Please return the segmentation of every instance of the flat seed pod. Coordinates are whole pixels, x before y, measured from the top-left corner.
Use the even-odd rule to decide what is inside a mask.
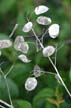
[[[46,57],[53,55],[55,51],[55,48],[52,46],[48,46],[44,48],[43,51],[43,56]]]
[[[27,78],[27,79],[25,83],[25,88],[27,91],[31,91],[35,89],[37,85],[37,81],[35,77],[31,77]]]
[[[51,37],[52,38],[56,38],[59,34],[59,25],[58,24],[54,24],[50,26],[48,30],[50,38]]]
[[[31,22],[29,22],[25,24],[22,30],[23,32],[27,32],[31,31],[32,27],[33,27],[33,23]]]
[[[41,76],[41,70],[39,66],[37,65],[35,65],[34,68],[33,73],[35,77],[37,77]]]
[[[32,61],[30,60],[25,56],[27,55],[22,54],[17,57],[23,62],[26,63],[28,63]]]
[[[39,5],[41,6],[36,7],[34,12],[35,12],[36,15],[39,15],[48,11],[49,8],[43,5]]]
[[[43,25],[47,25],[51,24],[51,19],[47,17],[43,16],[39,16],[36,21],[38,22],[36,23]]]
[[[12,46],[12,42],[9,40],[0,40],[0,49],[7,48],[11,47]]]
[[[27,54],[27,53],[29,49],[29,44],[28,46],[27,41],[26,43],[23,37],[24,36],[17,36],[16,40],[15,38],[14,47],[15,49],[22,52],[22,53]]]

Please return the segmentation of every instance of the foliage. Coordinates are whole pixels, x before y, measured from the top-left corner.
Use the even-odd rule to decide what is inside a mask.
[[[55,46],[58,46],[59,50],[57,52],[57,67],[59,71],[62,78],[70,91],[71,91],[71,46],[71,32],[70,28],[71,20],[71,1],[69,0],[43,0],[1,0],[0,3],[0,39],[9,39],[9,36],[15,24],[18,23],[19,25],[18,29],[15,32],[12,38],[11,39],[13,42],[17,35],[23,35],[26,41],[35,41],[34,38],[31,38],[33,34],[30,31],[29,34],[25,33],[22,32],[22,28],[27,21],[27,17],[35,23],[35,30],[39,37],[40,38],[42,33],[46,30],[46,26],[42,32],[42,26],[38,25],[38,27],[35,22],[36,17],[33,11],[36,6],[40,4],[44,4],[44,5],[49,7],[50,8],[48,12],[43,15],[52,17],[53,23],[58,23],[60,26],[60,35],[54,40],[49,38],[48,34],[46,34],[44,39],[45,45],[44,43],[45,46],[51,44]],[[2,56],[0,56],[0,65],[5,75],[7,73],[12,65],[14,65],[14,66],[10,73],[7,77],[8,86],[9,86],[12,99],[13,103],[15,108],[68,108],[66,107],[71,108],[71,99],[68,95],[61,83],[52,75],[48,74],[42,75],[38,78],[37,77],[38,82],[38,86],[37,87],[34,91],[30,92],[27,92],[25,89],[25,83],[26,79],[30,76],[34,67],[34,65],[38,64],[40,67],[46,71],[49,71],[55,73],[55,72],[50,63],[48,59],[47,59],[42,56],[41,49],[37,54],[36,51],[36,44],[30,44],[29,42],[30,48],[30,50],[26,57],[33,61],[27,64],[22,63],[20,60],[17,60],[17,55],[22,53],[17,51],[12,47],[8,49],[2,49]],[[0,72],[0,99],[1,99],[9,103],[10,103],[7,91],[6,83],[4,79],[2,74]],[[54,62],[54,56],[56,55],[54,55],[51,57]],[[31,16],[30,14],[31,12]]]

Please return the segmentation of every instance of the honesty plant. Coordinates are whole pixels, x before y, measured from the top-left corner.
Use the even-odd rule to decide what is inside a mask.
[[[25,88],[27,91],[31,91],[35,89],[36,88],[38,83],[37,78],[37,77],[41,77],[40,76],[47,73],[48,74],[54,75],[61,83],[62,84],[69,95],[71,98],[71,93],[69,91],[60,75],[58,70],[55,64],[50,57],[55,53],[57,49],[56,48],[55,46],[51,45],[45,46],[44,48],[44,42],[42,43],[36,34],[34,30],[34,25],[32,21],[29,21],[29,18],[27,22],[22,29],[23,32],[27,33],[31,31],[34,35],[35,38],[39,45],[41,46],[42,50],[43,57],[47,57],[52,65],[54,69],[56,72],[57,73],[47,72],[45,71],[40,68],[37,64],[35,65],[33,70],[32,71],[32,76],[28,77],[25,83]],[[0,40],[0,50],[2,49],[11,47],[13,45],[15,50],[19,51],[20,52],[21,52],[20,56],[19,54],[17,58],[21,60],[22,62],[27,63],[31,62],[33,60],[28,59],[27,54],[29,50],[29,47],[28,42],[26,42],[23,36],[19,35],[20,36],[17,36],[14,42],[14,45],[13,42],[9,39]],[[42,14],[48,11],[49,9],[49,8],[43,5],[39,5],[41,6],[37,6],[34,10],[35,15],[37,15],[37,19],[36,20],[37,24],[44,25],[42,26],[47,26],[49,25],[48,29],[45,32],[41,37],[45,38],[44,37],[46,32],[48,32],[50,37],[54,39],[57,37],[58,37],[59,33],[59,25],[57,24],[52,24],[51,26],[51,18],[44,16],[39,16]],[[6,82],[8,92],[11,105],[7,104],[7,103],[1,100],[0,101],[2,103],[11,108],[14,108],[14,106],[13,106],[10,93],[7,81],[7,78],[6,80],[8,73],[9,75],[10,71],[5,75],[4,74],[1,68],[0,70],[1,72],[4,77],[4,78]],[[18,26],[18,24],[16,24],[10,36],[8,37],[10,38],[12,37],[14,33]]]

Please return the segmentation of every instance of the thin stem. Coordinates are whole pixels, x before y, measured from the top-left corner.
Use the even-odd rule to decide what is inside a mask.
[[[14,108],[13,105],[11,97],[9,88],[7,80],[1,68],[0,67],[0,71],[2,74],[6,83],[6,85],[7,89],[10,102],[10,103],[12,107],[13,108]]]
[[[7,108],[1,105],[0,106],[0,107],[1,108]]]
[[[42,35],[41,39],[42,41],[43,44],[43,39],[46,34],[48,31],[47,29]]]
[[[55,70],[61,82],[69,95],[71,98],[71,94],[68,89],[60,75],[58,70],[53,62],[49,56],[48,58]]]
[[[62,84],[69,95],[71,99],[71,94],[64,82],[59,73],[59,72],[57,68],[50,57],[48,55],[48,58],[50,62],[55,70]],[[38,37],[32,28],[32,31],[37,40],[41,46],[42,50],[44,47],[42,43],[41,43]]]
[[[0,100],[0,104],[3,104],[10,108],[12,108],[12,106],[2,100]],[[2,106],[2,108],[3,108],[3,107]]]
[[[13,68],[14,68],[14,63],[9,70],[5,75],[6,78],[10,73]]]
[[[43,44],[41,42],[35,32],[33,28],[32,31],[35,37],[39,43],[42,49],[44,48]]]
[[[46,71],[39,71],[47,74],[50,74],[56,76],[58,74]]]
[[[56,45],[55,56],[55,65],[56,67],[56,63],[57,61],[56,62],[57,58],[57,47]]]
[[[9,34],[9,38],[11,38],[18,27],[18,24],[15,24],[15,26],[12,31],[10,35]]]

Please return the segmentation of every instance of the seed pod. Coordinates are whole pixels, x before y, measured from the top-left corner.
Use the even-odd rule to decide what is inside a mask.
[[[35,77],[30,77],[26,80],[25,84],[25,88],[27,91],[31,91],[35,89],[37,85],[37,81]]]
[[[50,38],[51,37],[52,38],[56,38],[59,34],[59,25],[58,24],[54,24],[50,26],[48,30]]]
[[[22,54],[17,57],[23,62],[26,63],[28,63],[32,61],[30,60],[25,56],[27,55]]]
[[[43,16],[39,16],[37,19],[37,23],[43,25],[49,25],[51,23],[51,19],[47,17]]]
[[[33,23],[31,22],[29,22],[25,24],[22,30],[23,32],[27,32],[31,31],[32,27],[33,27]]]
[[[37,77],[41,76],[41,70],[39,66],[37,65],[35,65],[34,68],[33,73],[35,77]]]
[[[48,46],[44,48],[43,51],[43,56],[46,57],[53,55],[55,51],[55,48],[52,46]]]
[[[29,49],[29,44],[28,46],[27,41],[26,43],[23,37],[24,36],[17,36],[17,38],[16,38],[14,43],[14,47],[17,51],[21,51],[22,53],[27,54]]]
[[[43,5],[39,5],[41,6],[36,7],[34,12],[35,12],[36,15],[39,15],[48,11],[49,8]]]
[[[11,47],[12,46],[12,42],[9,40],[0,40],[0,49],[7,48]]]

